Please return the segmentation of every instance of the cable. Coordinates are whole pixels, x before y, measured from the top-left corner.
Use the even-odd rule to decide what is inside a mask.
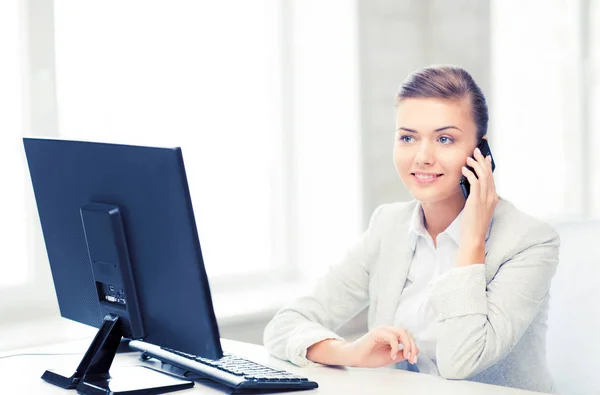
[[[24,353],[8,355],[4,356],[0,356],[0,359],[5,359],[14,357],[25,356],[51,356],[72,355],[83,355],[83,353],[78,352],[80,353]]]

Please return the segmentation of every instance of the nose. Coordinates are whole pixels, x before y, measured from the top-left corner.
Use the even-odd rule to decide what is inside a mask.
[[[434,154],[434,149],[433,145],[428,142],[424,141],[419,144],[418,150],[415,156],[415,163],[419,166],[427,165],[431,165],[435,163]]]

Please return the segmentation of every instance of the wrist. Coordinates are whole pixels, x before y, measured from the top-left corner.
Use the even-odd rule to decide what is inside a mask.
[[[314,362],[327,365],[350,366],[352,361],[350,359],[351,353],[348,347],[349,343],[344,340],[336,339],[326,339],[310,346],[307,350],[306,358]]]
[[[478,249],[485,246],[485,237],[463,237],[460,241],[459,250],[473,250]]]
[[[356,356],[357,354],[355,344],[354,342],[343,342],[340,346],[340,356],[343,362],[343,366],[358,367],[360,364],[360,360],[357,360]]]
[[[461,266],[466,266],[474,264],[483,264],[485,261],[485,241],[474,240],[467,243],[461,243],[457,254],[457,258],[456,265],[460,267]]]

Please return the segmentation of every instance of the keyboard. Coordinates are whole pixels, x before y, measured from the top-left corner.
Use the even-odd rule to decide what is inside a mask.
[[[277,369],[248,360],[232,354],[225,353],[221,359],[213,360],[200,357],[179,351],[161,347],[141,341],[134,340],[128,345],[132,348],[141,351],[146,355],[175,366],[203,378],[207,378],[231,388],[238,390],[305,390],[317,388],[319,384],[304,377],[298,376],[284,370]]]

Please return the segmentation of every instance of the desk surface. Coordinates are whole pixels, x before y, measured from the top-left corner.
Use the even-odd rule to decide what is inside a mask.
[[[452,381],[424,374],[386,368],[374,369],[341,368],[321,366],[301,368],[269,356],[263,347],[251,344],[227,340],[223,340],[223,348],[227,351],[261,363],[284,369],[309,378],[319,383],[319,388],[315,390],[296,392],[292,394],[316,395],[321,394],[364,394],[375,393],[384,395],[404,393],[414,395],[423,394],[432,395],[439,394],[450,395],[454,394],[467,395],[522,395],[539,393],[464,381]],[[72,394],[76,392],[64,390],[46,383],[39,378],[46,369],[66,370],[72,374],[92,339],[13,351],[9,353],[0,354],[0,377],[2,381],[2,393],[11,394]],[[229,393],[222,389],[197,382],[192,389],[176,392],[178,394],[220,394]],[[152,361],[144,362],[139,361],[139,353],[117,354],[113,365],[123,366],[153,363]],[[52,353],[68,355],[23,355],[3,358],[3,356],[23,353]],[[154,366],[160,365],[154,361]]]

